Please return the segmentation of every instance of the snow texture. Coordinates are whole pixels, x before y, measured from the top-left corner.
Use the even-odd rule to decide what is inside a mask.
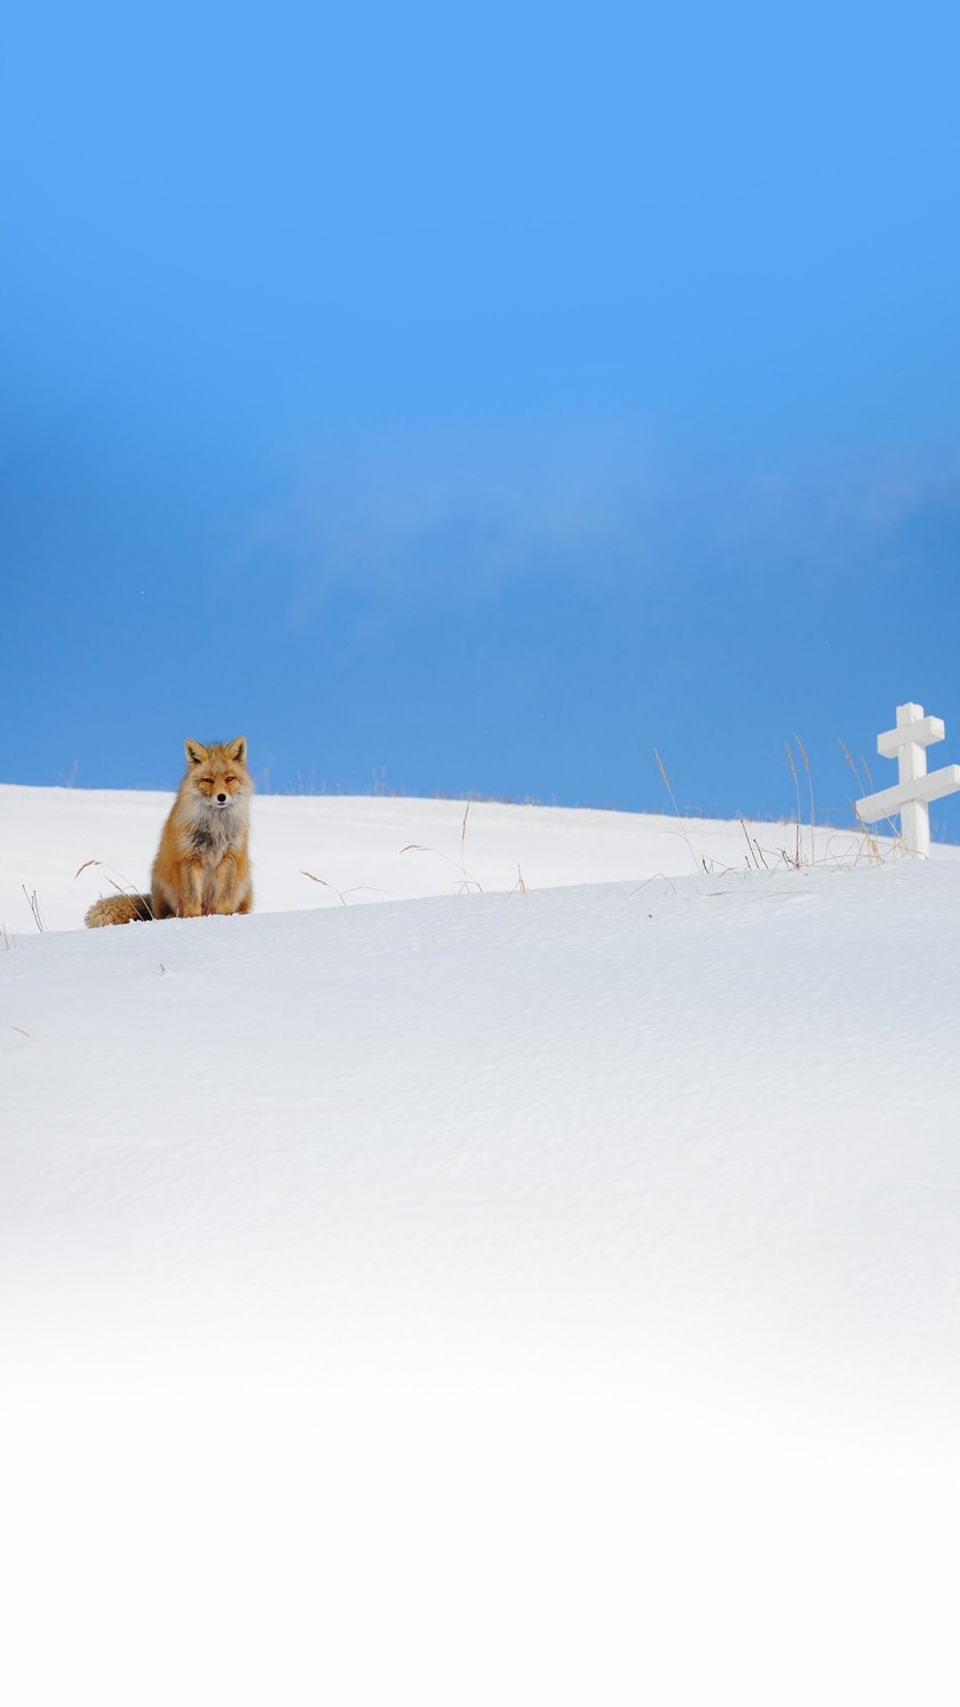
[[[142,884],[167,802],[156,796],[0,789],[0,1054],[2,1061],[3,1598],[11,1633],[0,1656],[2,1696],[20,1707],[229,1707],[252,1703],[462,1707],[947,1703],[955,1701],[960,1143],[960,870],[951,849],[924,864],[820,831],[796,870],[794,830],[487,805],[406,800],[262,799],[254,804],[256,916],[75,930],[110,867]],[[37,933],[24,887],[51,928]]]

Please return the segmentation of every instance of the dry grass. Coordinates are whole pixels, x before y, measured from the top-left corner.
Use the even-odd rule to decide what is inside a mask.
[[[840,869],[851,869],[863,863],[880,864],[905,853],[902,837],[894,823],[888,819],[889,835],[881,839],[863,826],[857,817],[853,800],[849,804],[856,828],[849,831],[834,831],[817,824],[812,771],[806,748],[798,735],[794,734],[792,741],[785,744],[788,765],[796,796],[797,810],[792,846],[764,847],[750,831],[744,818],[739,819],[746,846],[744,864],[747,870],[761,872],[785,868],[796,871],[822,865]],[[672,806],[697,871],[708,875],[728,873],[741,868],[721,866],[715,861],[696,857],[660,752],[654,749],[655,758]],[[870,786],[863,786],[856,766],[845,744],[837,739],[857,781],[859,796],[873,790],[866,761],[861,761]],[[843,835],[847,844],[841,857],[835,850],[834,841],[837,834]],[[856,844],[851,852],[849,844],[852,837]]]
[[[28,903],[37,928],[42,934],[47,929],[42,915],[36,891],[28,892],[25,885],[21,885],[23,893]]]
[[[431,855],[453,866],[457,872],[456,889],[458,894],[484,893],[482,883],[469,870],[466,863],[466,843],[472,800],[468,800],[461,820],[458,857],[426,845],[417,843],[408,843],[399,850],[399,857],[411,852]],[[300,874],[316,884],[331,890],[344,906],[348,905],[348,897],[360,893],[384,895],[389,892],[371,885],[357,886],[342,890],[333,882],[301,867]],[[516,880],[508,893],[528,893],[528,886],[518,862]]]
[[[799,774],[790,741],[785,743],[789,768],[793,779],[796,794],[797,808],[795,857],[793,863],[795,869],[799,869],[804,861],[803,857],[801,824],[803,812]],[[810,813],[811,851],[810,863],[816,863],[815,822],[815,810],[811,772],[807,752],[799,736],[793,735],[802,759],[807,781]]]
[[[461,872],[457,887],[457,894],[482,893],[482,885],[467,869],[465,861],[465,848],[468,820],[472,802],[468,799],[461,823],[459,860],[434,848],[415,843],[407,844],[399,850],[400,855],[410,852],[414,852],[431,854],[448,862]],[[514,885],[514,892],[520,886],[525,893],[526,887],[521,876],[519,885]]]
[[[872,856],[879,863],[886,857],[909,857],[902,833],[892,818],[884,820],[887,831],[886,840],[890,845],[885,848],[874,829],[862,828],[863,837],[871,850]],[[851,770],[857,785],[857,798],[875,792],[875,787],[870,768],[865,758],[861,754],[862,777],[848,748],[841,738],[837,737],[838,744]],[[854,798],[849,803],[854,817],[859,825]]]
[[[400,856],[410,852],[432,855],[452,865],[460,873],[456,886],[457,894],[483,893],[483,887],[479,880],[468,870],[466,862],[466,840],[471,807],[476,801],[472,798],[467,801],[461,822],[459,856],[455,857],[429,846],[416,843],[407,844],[399,850]],[[517,867],[517,878],[507,894],[527,894],[529,887],[523,875],[519,861]]]
[[[684,819],[681,813],[665,766],[659,751],[655,748],[654,753],[657,764],[674,812],[681,827],[680,833],[686,845],[697,870],[707,869],[707,864],[698,860],[687,832],[684,826]]]
[[[317,884],[329,889],[337,895],[342,905],[348,906],[347,896],[358,893],[370,893],[383,894],[388,893],[374,886],[353,886],[345,891],[341,891],[335,884],[311,872],[301,868],[300,874]]]

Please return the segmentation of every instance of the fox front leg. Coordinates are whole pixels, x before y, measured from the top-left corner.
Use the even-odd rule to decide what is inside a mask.
[[[233,854],[228,851],[217,865],[215,876],[215,900],[214,911],[219,914],[233,914],[236,910],[236,902],[239,883],[239,873],[237,861]]]
[[[183,862],[183,900],[181,917],[200,917],[202,910],[203,870],[202,862],[198,859],[189,859]]]

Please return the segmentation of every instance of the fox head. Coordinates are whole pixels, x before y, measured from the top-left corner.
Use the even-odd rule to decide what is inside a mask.
[[[247,796],[254,786],[246,768],[247,745],[245,737],[239,737],[229,743],[205,746],[192,739],[185,740],[185,751],[187,762],[186,786],[207,801],[213,809],[224,809],[236,804],[239,798]]]

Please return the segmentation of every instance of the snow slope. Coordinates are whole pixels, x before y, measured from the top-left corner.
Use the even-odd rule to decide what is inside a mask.
[[[875,865],[822,843],[823,863],[793,871],[775,857],[789,827],[756,827],[770,871],[735,827],[477,805],[466,825],[456,802],[258,800],[255,828],[260,915],[37,935],[18,884],[36,889],[48,921],[77,924],[103,873],[72,873],[96,856],[141,882],[164,805],[153,797],[3,790],[4,833],[0,1001],[6,1493],[4,1699],[19,1702],[424,1704],[947,1703],[956,1699],[955,1536],[957,1531],[960,877],[954,858]],[[298,876],[301,862],[339,888],[464,887],[460,861],[484,890],[359,908]]]
[[[324,796],[257,797],[253,849],[257,909],[270,912],[474,891],[507,891],[521,883],[532,889],[692,873],[767,864],[774,868],[797,854],[797,828],[786,823],[742,824],[661,816],[474,802],[464,831],[464,801]],[[10,931],[35,929],[27,898],[36,894],[47,929],[78,927],[91,900],[116,888],[146,889],[160,831],[173,797],[155,793],[25,788],[0,784],[0,923]],[[825,863],[852,863],[864,843],[852,831],[805,829],[800,833],[806,856]],[[936,848],[936,858],[960,858],[960,848]]]

